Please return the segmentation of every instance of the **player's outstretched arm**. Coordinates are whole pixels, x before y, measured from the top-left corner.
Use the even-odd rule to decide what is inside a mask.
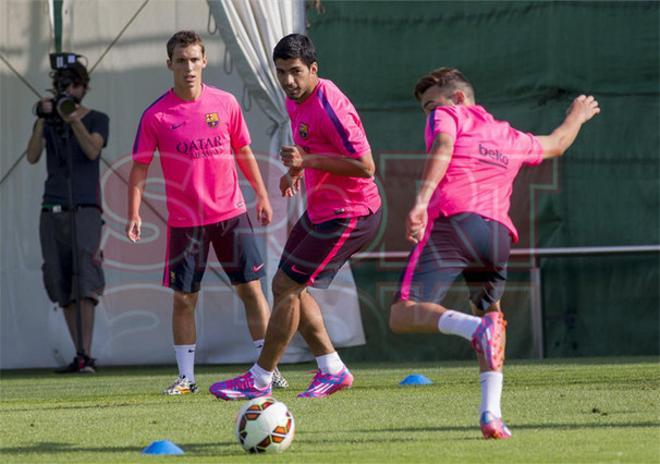
[[[236,154],[236,160],[241,171],[252,187],[255,192],[256,198],[256,209],[257,219],[262,226],[268,225],[272,219],[272,208],[269,200],[267,191],[256,160],[250,146],[246,145],[238,150]]]
[[[141,239],[141,218],[139,213],[142,197],[145,187],[149,165],[136,162],[133,162],[129,177],[128,188],[128,220],[125,229],[126,235],[133,244]]]
[[[561,156],[571,146],[578,134],[583,124],[588,121],[600,112],[597,100],[593,96],[580,95],[572,103],[567,111],[567,115],[563,123],[554,130],[550,135],[537,137],[543,148],[543,158],[546,159]]]

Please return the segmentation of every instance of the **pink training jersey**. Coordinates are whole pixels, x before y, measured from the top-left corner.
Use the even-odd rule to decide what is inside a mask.
[[[542,160],[543,150],[537,138],[533,134],[521,132],[511,127],[509,123],[496,120],[483,107],[476,105],[466,106],[465,105],[436,107],[428,117],[425,134],[427,152],[430,152],[433,142],[439,133],[449,134],[454,140],[454,151],[446,173],[433,195],[429,207],[429,222],[441,215],[448,216],[465,212],[475,213],[503,224],[510,230],[514,243],[518,241],[518,233],[509,216],[510,198],[514,179],[523,164],[538,165]]]
[[[140,121],[132,152],[133,161],[150,165],[156,149],[159,153],[167,198],[168,224],[173,227],[187,227],[211,224],[234,217],[246,211],[245,202],[238,183],[234,153],[250,143],[250,136],[239,105],[233,95],[208,85],[203,85],[201,95],[194,101],[179,99],[172,88],[145,110]]]
[[[342,156],[358,158],[370,152],[370,147],[364,130],[356,110],[347,97],[329,80],[319,79],[319,83],[312,94],[304,102],[299,103],[287,98],[286,107],[291,120],[294,142],[303,148],[306,153],[327,156]],[[306,168],[304,176],[307,195],[307,212],[312,222],[316,224],[338,218],[365,216],[378,210],[381,204],[379,192],[373,178],[364,178],[334,175],[326,171]]]

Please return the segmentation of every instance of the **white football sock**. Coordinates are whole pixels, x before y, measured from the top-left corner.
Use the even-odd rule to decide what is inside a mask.
[[[259,366],[256,362],[250,370],[255,380],[254,382],[256,387],[261,389],[265,388],[271,384],[273,375],[273,371],[268,371]]]
[[[480,381],[482,397],[480,408],[480,417],[483,412],[488,411],[498,418],[501,418],[501,399],[503,384],[503,376],[502,372],[490,371],[480,373]]]
[[[186,378],[193,383],[195,383],[194,367],[195,361],[195,354],[196,344],[189,345],[174,345],[177,363],[179,371],[179,375]]]
[[[458,335],[470,341],[473,334],[481,322],[481,318],[452,310],[446,310],[440,317],[438,321],[438,327],[439,331],[445,334]]]
[[[316,357],[317,364],[322,373],[326,374],[329,373],[334,375],[341,371],[345,366],[337,352],[334,352],[329,354]]]
[[[253,340],[253,343],[257,351],[257,356],[259,356],[261,352],[264,345],[265,340],[263,338],[258,340]]]

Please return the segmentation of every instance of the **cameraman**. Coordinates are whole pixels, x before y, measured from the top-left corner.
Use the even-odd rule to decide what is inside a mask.
[[[62,307],[69,332],[78,352],[72,363],[56,371],[60,373],[94,373],[96,369],[95,361],[91,356],[91,347],[95,306],[106,284],[101,266],[102,253],[99,249],[102,229],[99,169],[101,149],[106,146],[109,128],[109,117],[105,114],[85,107],[80,104],[88,89],[90,81],[86,66],[76,61],[52,72],[54,98],[44,98],[37,105],[37,118],[27,149],[27,159],[32,165],[39,161],[45,144],[47,171],[40,220],[40,240],[44,263],[42,267],[44,282],[49,298]],[[78,297],[73,278],[73,251],[77,248],[82,330],[82,347],[78,347],[76,304]],[[73,247],[71,212],[75,214],[77,247]]]

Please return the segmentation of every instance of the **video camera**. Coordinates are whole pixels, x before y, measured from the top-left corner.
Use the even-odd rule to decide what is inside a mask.
[[[84,65],[78,61],[81,55],[66,52],[64,53],[52,53],[49,55],[54,87],[51,91],[55,96],[50,100],[53,106],[53,110],[49,112],[45,112],[42,106],[42,101],[38,102],[35,109],[36,115],[41,118],[50,119],[60,119],[60,114],[67,116],[76,110],[77,105],[81,100],[68,94],[66,91],[69,86],[74,83],[81,83],[86,86],[89,79]]]

